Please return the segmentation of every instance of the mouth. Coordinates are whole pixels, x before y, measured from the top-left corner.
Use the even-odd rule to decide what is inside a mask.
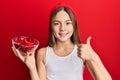
[[[64,37],[69,33],[59,33],[60,37]]]

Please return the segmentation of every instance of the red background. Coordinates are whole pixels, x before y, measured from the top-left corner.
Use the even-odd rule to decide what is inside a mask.
[[[45,46],[47,43],[48,35],[49,15],[50,12],[52,7],[53,7],[59,2],[64,0],[47,0],[49,1],[43,0],[1,0],[0,3],[0,52],[1,50],[0,57],[0,80],[30,80],[30,77],[29,72],[27,68],[13,53],[11,49],[11,41],[12,37],[20,35],[30,36],[35,38],[39,40],[40,44],[39,48]],[[81,39],[82,42],[85,43],[87,37],[91,35],[92,36],[91,43],[91,44],[94,49],[98,54],[103,62],[107,69],[110,73],[113,79],[114,80],[119,80],[120,78],[120,72],[119,67],[120,69],[119,54],[120,38],[119,34],[120,34],[119,30],[120,24],[120,8],[119,0],[69,0],[65,0],[66,4],[67,3],[72,6],[75,10],[78,16],[79,28],[79,32]],[[90,74],[86,68],[85,69],[84,76],[85,80],[93,80],[90,75]]]

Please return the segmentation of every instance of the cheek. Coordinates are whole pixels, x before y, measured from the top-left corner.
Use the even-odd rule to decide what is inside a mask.
[[[53,27],[52,30],[54,34],[58,32],[58,28]]]
[[[73,33],[74,29],[73,30],[73,26],[72,26],[68,28],[69,32]]]

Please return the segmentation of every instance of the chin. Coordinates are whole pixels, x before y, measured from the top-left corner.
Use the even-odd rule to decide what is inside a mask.
[[[60,39],[59,40],[59,41],[64,42],[69,41],[69,39],[67,38],[62,39],[64,38]]]

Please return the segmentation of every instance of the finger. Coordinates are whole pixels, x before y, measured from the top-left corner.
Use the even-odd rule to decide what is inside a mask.
[[[16,49],[17,54],[18,52],[18,56],[24,63],[24,58],[21,54],[19,50]]]
[[[13,53],[17,56],[18,56],[16,51],[14,47],[12,45],[11,49],[12,47]]]
[[[83,58],[81,53],[78,53],[78,57],[80,57],[83,61],[85,64],[85,59]]]
[[[35,56],[35,51],[33,51],[32,54],[32,56]]]
[[[81,57],[81,54],[78,50],[77,55],[79,57]]]
[[[82,55],[79,51],[78,53],[78,58],[79,56],[82,60],[85,66],[86,61],[82,56]]]
[[[80,53],[81,52],[81,48],[77,48],[77,52]]]
[[[14,47],[12,47],[13,50],[15,55],[18,57],[23,61],[24,59],[22,55],[20,54],[19,50],[18,50]]]
[[[32,50],[31,52],[27,52],[27,56],[33,56],[34,54],[34,52]]]
[[[31,53],[29,52],[26,53],[26,57],[27,59],[30,55],[31,57]]]
[[[90,35],[87,39],[86,43],[89,45],[90,45],[90,41],[92,37]]]
[[[81,44],[77,44],[78,47],[82,45]]]
[[[82,47],[82,44],[77,44],[77,47],[80,48]]]

